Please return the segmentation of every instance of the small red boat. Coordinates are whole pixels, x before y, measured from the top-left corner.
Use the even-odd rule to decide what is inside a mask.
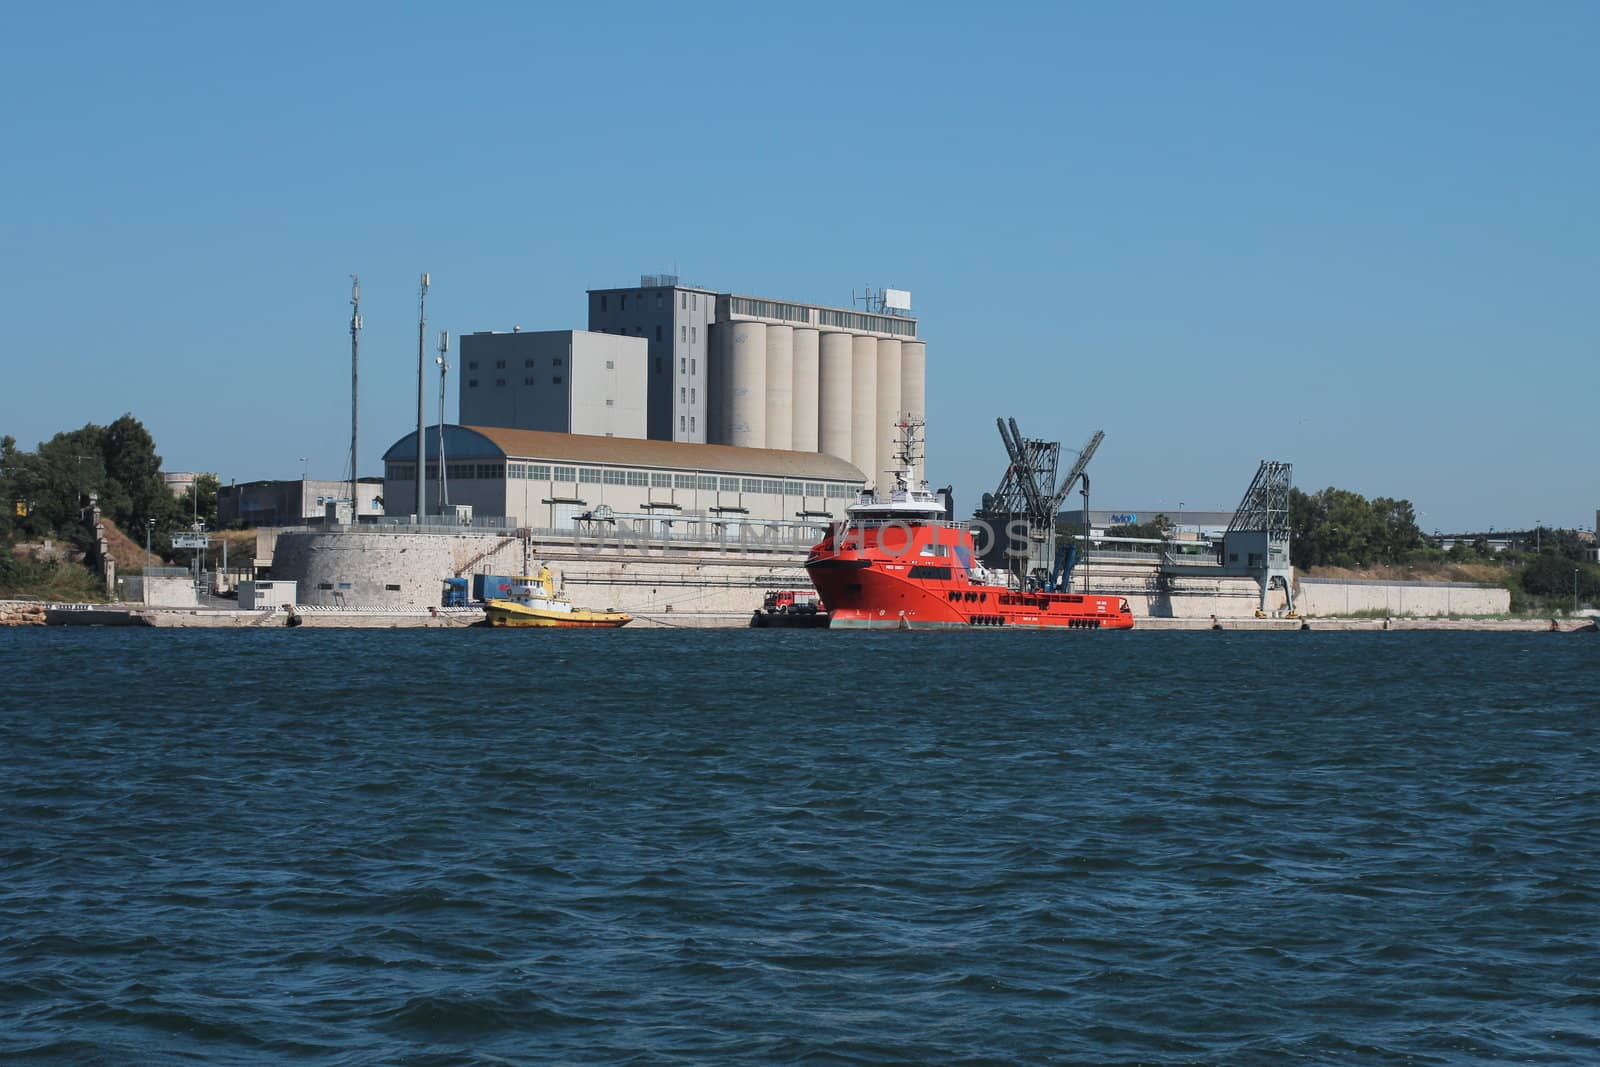
[[[983,567],[968,525],[949,521],[943,501],[923,481],[914,485],[917,423],[902,423],[901,466],[892,472],[896,483],[886,499],[868,491],[847,510],[847,521],[834,525],[810,553],[805,567],[828,612],[832,629],[920,629],[970,627],[1002,627],[1036,629],[1132,629],[1134,620],[1127,599],[1115,596],[1016,589],[1009,575]]]

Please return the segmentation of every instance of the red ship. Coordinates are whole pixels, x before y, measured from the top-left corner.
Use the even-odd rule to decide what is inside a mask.
[[[949,520],[944,502],[923,480],[914,485],[917,423],[902,423],[901,467],[892,472],[896,483],[885,500],[868,490],[847,511],[847,521],[834,525],[810,553],[805,567],[828,611],[833,629],[924,629],[966,627],[1001,627],[1035,629],[1132,629],[1134,620],[1127,599],[1115,596],[1053,592],[1016,587],[1010,575],[983,567],[969,526]]]

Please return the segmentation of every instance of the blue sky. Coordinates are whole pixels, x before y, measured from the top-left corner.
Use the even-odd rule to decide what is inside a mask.
[[[5,369],[0,428],[29,447],[56,431],[133,412],[151,428],[170,469],[214,469],[226,480],[344,472],[349,437],[348,274],[364,280],[362,472],[414,421],[416,274],[431,271],[430,330],[583,328],[584,290],[671,270],[700,285],[838,304],[866,285],[911,288],[929,347],[930,476],[955,483],[964,510],[1004,472],[996,415],[1074,447],[1102,427],[1108,436],[1092,467],[1096,502],[1109,506],[1231,508],[1262,457],[1293,461],[1298,484],[1412,498],[1426,527],[1592,525],[1600,494],[1595,461],[1600,158],[1600,5],[1355,4],[1319,9],[1269,4],[811,5],[136,5],[6,5],[0,283]]]

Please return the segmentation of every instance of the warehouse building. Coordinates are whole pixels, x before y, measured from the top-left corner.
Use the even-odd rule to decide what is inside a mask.
[[[638,288],[590,290],[589,329],[644,340],[649,348],[648,435],[653,439],[820,453],[847,460],[877,484],[894,461],[898,422],[905,418],[925,420],[926,347],[909,312],[909,293],[875,312],[796,303],[679,285],[676,276],[646,275]]]
[[[647,346],[642,338],[575,330],[474,332],[460,339],[459,419],[463,424],[630,438],[646,438]]]
[[[508,525],[568,534],[583,532],[716,536],[747,527],[766,533],[785,533],[803,539],[843,514],[865,483],[861,472],[844,460],[823,454],[476,426],[444,426],[444,484],[450,507],[470,506],[475,517],[504,517]],[[410,503],[415,500],[416,435],[413,431],[385,452],[385,492],[389,516],[409,520]],[[439,500],[439,426],[425,429],[429,508]]]

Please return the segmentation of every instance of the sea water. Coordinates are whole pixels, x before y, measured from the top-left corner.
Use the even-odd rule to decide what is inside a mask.
[[[1386,633],[835,633],[812,631],[244,631],[64,630],[0,632],[0,1063],[889,1063],[1600,1063],[1600,642],[1591,635]]]

